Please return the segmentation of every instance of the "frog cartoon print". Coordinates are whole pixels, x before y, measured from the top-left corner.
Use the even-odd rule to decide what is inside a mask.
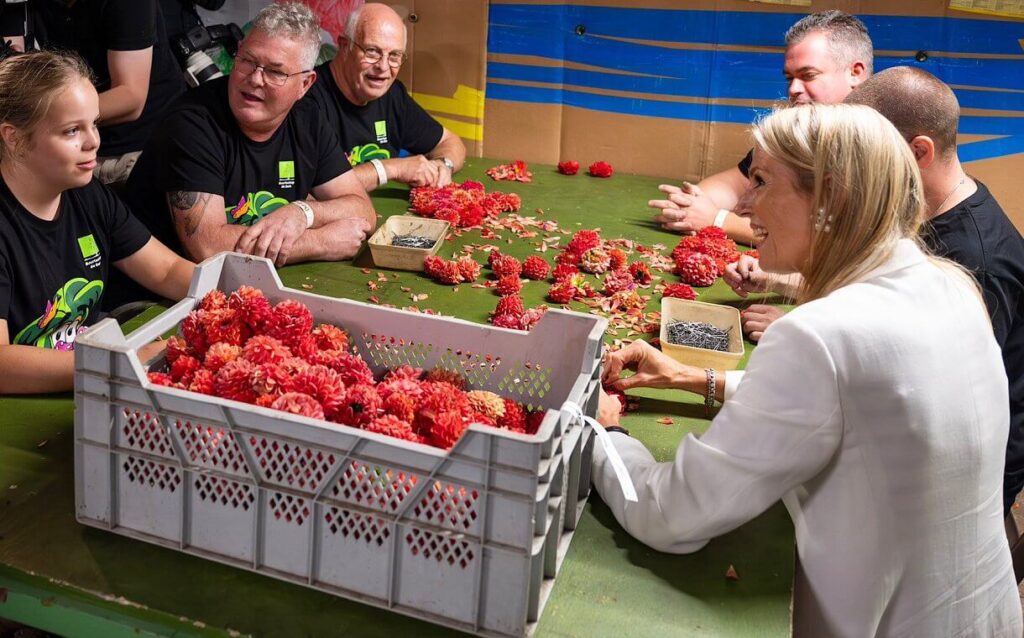
[[[254,193],[250,193],[240,198],[236,204],[225,207],[227,223],[248,226],[253,225],[263,217],[277,209],[289,203],[286,199],[279,197],[268,191],[261,191]]]
[[[74,349],[77,336],[86,329],[85,324],[94,308],[98,305],[104,286],[101,280],[87,280],[83,278],[74,278],[65,283],[47,302],[47,306],[41,316],[23,328],[14,338],[13,344],[26,345],[61,351],[70,351]]]

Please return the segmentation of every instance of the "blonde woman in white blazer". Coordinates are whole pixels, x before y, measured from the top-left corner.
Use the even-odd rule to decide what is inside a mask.
[[[753,518],[781,499],[793,518],[801,567],[795,588],[794,631],[797,636],[1022,636],[1024,625],[1003,525],[1001,492],[1008,419],[1007,379],[987,315],[974,282],[953,264],[927,256],[915,239],[924,203],[917,167],[905,141],[887,120],[868,107],[814,105],[779,111],[754,126],[755,150],[749,189],[738,208],[751,219],[763,270],[804,275],[799,306],[766,330],[744,373],[721,374],[678,364],[642,341],[607,356],[604,380],[622,389],[637,387],[682,388],[725,401],[704,436],[686,435],[671,462],[657,463],[642,443],[615,429],[610,435],[638,492],[638,502],[627,502],[601,445],[595,448],[594,485],[627,531],[652,548],[685,554]],[[617,426],[618,403],[602,395],[601,422]],[[625,368],[636,374],[619,379]]]

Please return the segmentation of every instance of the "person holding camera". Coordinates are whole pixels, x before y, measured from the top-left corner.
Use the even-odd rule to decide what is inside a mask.
[[[451,182],[453,174],[462,168],[466,152],[462,140],[435,120],[411,98],[397,76],[406,55],[406,27],[398,14],[385,4],[368,4],[353,11],[348,17],[343,35],[339,37],[339,52],[332,61],[317,67],[316,81],[308,95],[328,117],[365,189],[369,192],[391,180],[415,186],[444,186]],[[411,153],[406,157],[398,157],[402,149]]]
[[[100,140],[95,124],[100,104],[85,62],[75,54],[64,55],[46,51],[34,51],[0,60],[0,369],[0,394],[65,391],[72,389],[76,337],[99,318],[99,305],[111,287],[109,275],[119,271],[154,292],[175,300],[186,296],[195,265],[174,254],[152,236],[110,189],[93,177]],[[148,346],[141,355],[145,360],[162,346]]]
[[[28,0],[27,33],[5,33],[1,35],[28,35],[27,49],[35,40],[41,48],[74,51],[81,55],[93,70],[99,95],[99,122],[102,141],[95,174],[105,184],[120,185],[125,182],[152,130],[161,119],[169,103],[186,89],[181,73],[170,51],[161,13],[155,0]]]
[[[309,8],[299,3],[271,4],[258,13],[246,38],[240,44],[232,75],[204,83],[181,98],[147,146],[127,185],[126,200],[152,232],[175,250],[198,261],[222,251],[235,251],[268,258],[279,265],[310,260],[341,260],[353,257],[377,220],[368,197],[347,162],[333,131],[313,103],[300,101],[314,80],[313,67],[320,45],[318,21]]]

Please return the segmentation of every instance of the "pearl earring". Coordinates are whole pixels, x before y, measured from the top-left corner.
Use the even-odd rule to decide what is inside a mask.
[[[824,207],[819,207],[815,220],[815,229],[818,231],[827,233],[831,231],[831,226],[833,221],[833,217],[831,214],[827,214]]]

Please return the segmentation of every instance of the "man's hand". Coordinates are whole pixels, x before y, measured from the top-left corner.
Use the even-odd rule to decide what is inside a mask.
[[[665,184],[659,185],[659,190],[666,194],[667,199],[649,200],[648,206],[660,211],[654,218],[666,230],[683,233],[692,233],[714,224],[719,208],[712,199],[697,186],[684,181],[682,187]]]
[[[746,298],[749,293],[767,292],[771,290],[772,276],[767,273],[760,268],[758,259],[742,254],[738,261],[728,264],[722,277],[740,298]]]
[[[390,175],[394,171],[391,179],[414,186],[442,186],[451,182],[451,175],[442,162],[428,159],[423,154],[390,160],[388,168]]]
[[[282,266],[287,263],[287,259],[297,238],[306,230],[306,220],[303,211],[292,203],[273,211],[245,230],[239,238],[234,248],[235,251],[268,258],[278,266]]]
[[[349,217],[330,223],[318,229],[317,233],[322,237],[323,253],[321,259],[328,261],[337,261],[353,258],[367,237],[368,232],[372,229],[368,221],[362,217]]]
[[[745,310],[741,311],[741,323],[744,334],[753,342],[758,342],[765,330],[770,324],[785,315],[784,311],[775,306],[760,304],[754,304]]]
[[[602,384],[621,391],[639,387],[660,388],[682,388],[684,378],[692,367],[677,362],[648,344],[647,342],[638,340],[623,349],[608,353],[605,359],[602,376]],[[635,375],[625,378],[619,378],[623,370],[634,370]]]

